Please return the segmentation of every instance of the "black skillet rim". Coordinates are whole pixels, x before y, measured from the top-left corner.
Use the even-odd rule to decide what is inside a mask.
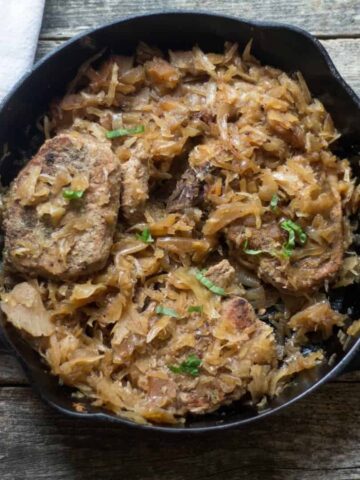
[[[308,395],[330,379],[340,374],[357,355],[360,351],[360,337],[337,365],[311,386],[298,395],[281,405],[259,413],[254,417],[222,423],[199,427],[193,426],[189,427],[148,424],[140,424],[105,412],[93,413],[81,413],[64,408],[47,397],[45,392],[39,387],[28,366],[20,354],[10,341],[5,333],[6,340],[11,348],[11,353],[15,354],[28,378],[33,389],[37,392],[44,402],[50,405],[63,414],[76,419],[80,418],[100,422],[127,426],[145,431],[172,433],[205,433],[233,428],[250,424],[277,413]],[[341,88],[346,91],[360,110],[360,99],[353,90],[345,81],[336,68],[327,52],[318,39],[302,28],[284,23],[252,20],[234,16],[207,12],[203,10],[184,10],[170,9],[168,10],[159,10],[144,14],[127,16],[84,31],[69,39],[39,60],[34,65],[14,86],[1,103],[0,111],[6,108],[8,101],[16,94],[19,87],[43,64],[49,59],[79,40],[111,26],[128,22],[140,18],[175,15],[186,16],[195,15],[228,19],[259,28],[274,29],[282,29],[295,32],[306,38],[312,42],[324,59],[329,69],[329,73],[333,76]]]

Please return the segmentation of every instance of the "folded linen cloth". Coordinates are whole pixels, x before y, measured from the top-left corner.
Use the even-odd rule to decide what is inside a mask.
[[[29,70],[30,70],[34,60],[43,14],[45,0],[0,0],[0,102],[20,77]]]

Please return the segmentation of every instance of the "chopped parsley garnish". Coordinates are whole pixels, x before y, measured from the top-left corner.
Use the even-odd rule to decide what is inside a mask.
[[[121,128],[114,130],[108,131],[106,132],[106,136],[108,139],[112,139],[125,136],[138,134],[143,133],[144,133],[145,129],[144,125],[139,125],[132,128]]]
[[[249,255],[258,255],[264,253],[270,253],[265,250],[259,250],[249,249],[247,248],[248,244],[248,240],[245,240],[243,247],[243,252]]]
[[[226,296],[225,290],[221,287],[220,287],[213,283],[210,279],[205,276],[206,272],[206,270],[201,271],[197,270],[195,270],[194,274],[197,280],[206,287],[213,293],[222,296]]]
[[[294,246],[292,246],[292,243],[288,241],[288,242],[283,245],[282,253],[284,255],[282,256],[289,257],[287,258],[291,257],[294,249]]]
[[[156,313],[161,315],[165,315],[170,317],[179,318],[180,316],[174,309],[159,305],[158,305],[155,310]]]
[[[273,212],[274,211],[277,209],[278,201],[279,203],[279,198],[278,196],[274,194],[271,199],[270,204],[270,208]]]
[[[76,200],[82,198],[84,191],[82,190],[76,190],[68,189],[64,189],[62,193],[64,198],[70,200]]]
[[[285,257],[289,257],[292,255],[295,245],[296,239],[302,245],[306,244],[307,236],[303,229],[299,225],[295,223],[291,220],[285,220],[280,223],[282,229],[288,232],[288,238],[287,242],[283,246],[283,254]]]
[[[189,314],[190,313],[202,313],[203,309],[203,306],[202,305],[198,305],[196,306],[189,306],[187,310]]]
[[[188,358],[179,365],[169,365],[168,367],[173,373],[180,374],[186,374],[195,377],[199,375],[199,366],[200,368],[202,362],[200,358],[193,354],[192,354],[188,356]]]
[[[137,233],[136,235],[137,239],[145,243],[149,244],[154,242],[154,240],[150,232],[149,228],[146,227],[141,233]]]

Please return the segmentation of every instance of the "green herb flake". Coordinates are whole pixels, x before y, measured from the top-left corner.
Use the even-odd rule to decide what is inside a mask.
[[[249,249],[247,248],[248,244],[248,240],[245,240],[243,247],[244,254],[245,253],[249,255],[259,255],[265,253],[270,253],[265,250],[259,250]]]
[[[174,309],[159,305],[158,305],[155,310],[156,313],[160,315],[163,315],[176,318],[179,318],[180,316]]]
[[[81,190],[63,189],[63,191],[62,193],[64,198],[70,200],[77,200],[82,198],[85,191]]]
[[[121,128],[114,130],[108,131],[106,132],[106,136],[108,139],[112,139],[120,137],[139,134],[144,133],[145,129],[144,125],[139,125],[132,128]]]
[[[202,362],[200,358],[193,354],[188,356],[188,358],[179,365],[169,365],[168,367],[173,373],[191,375],[189,376],[195,377],[199,375],[199,366],[200,368]]]
[[[150,232],[149,228],[146,227],[141,233],[137,233],[136,235],[137,239],[145,243],[149,244],[154,242],[154,240]]]
[[[278,205],[279,199],[279,197],[278,196],[274,194],[271,199],[270,204],[270,208],[272,211],[276,211]]]
[[[203,309],[203,306],[201,305],[197,305],[199,306],[189,306],[187,310],[188,313],[202,313]]]
[[[280,223],[282,229],[288,232],[288,238],[287,242],[283,246],[283,255],[286,257],[290,257],[292,254],[295,247],[296,238],[300,244],[303,245],[307,242],[307,235],[300,226],[291,220],[285,220]]]
[[[282,254],[284,257],[289,258],[291,257],[294,249],[289,243],[288,241],[287,243],[283,245]]]
[[[226,296],[225,290],[222,288],[213,283],[210,279],[205,276],[206,272],[206,270],[201,271],[197,270],[195,270],[194,274],[197,280],[207,288],[213,293],[218,295],[221,296]]]

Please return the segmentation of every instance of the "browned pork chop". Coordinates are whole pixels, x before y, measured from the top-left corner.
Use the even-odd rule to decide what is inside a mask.
[[[121,180],[120,175],[120,164],[108,145],[98,141],[89,135],[71,131],[57,135],[45,143],[19,174],[11,186],[7,198],[7,206],[4,224],[5,232],[5,263],[17,271],[33,276],[39,275],[59,279],[69,279],[93,272],[103,267],[109,255],[118,213]]]
[[[344,249],[344,236],[342,224],[342,212],[340,199],[336,199],[329,214],[328,222],[333,231],[328,246],[319,254],[305,256],[301,258],[291,258],[286,262],[271,254],[247,255],[244,251],[244,241],[248,240],[248,249],[272,252],[276,251],[281,252],[282,245],[287,241],[287,233],[279,226],[279,221],[274,218],[257,230],[254,226],[247,226],[242,222],[235,223],[228,228],[227,237],[240,255],[257,270],[257,274],[266,282],[285,292],[302,294],[323,286],[325,282],[332,280],[341,267]],[[251,237],[247,238],[250,231]]]
[[[189,356],[184,347],[180,357],[171,357],[169,345],[161,351],[157,348],[151,352],[152,365],[148,376],[149,380],[144,386],[148,393],[150,406],[167,407],[178,415],[184,415],[188,413],[206,413],[216,410],[220,406],[242,397],[246,392],[249,385],[253,381],[253,370],[264,364],[269,369],[276,364],[277,356],[275,340],[273,328],[258,319],[252,306],[246,299],[239,297],[234,297],[223,302],[219,318],[208,322],[204,322],[196,328],[196,344],[194,348],[194,353],[202,362],[195,377],[189,375],[169,372],[166,376],[155,370],[153,366],[163,364],[165,355],[166,363],[178,365]],[[217,341],[225,345],[230,344],[231,348],[224,354],[222,349],[217,346]],[[130,378],[134,375],[138,376],[138,371],[136,365],[130,367]],[[230,373],[230,368],[234,368],[238,375]]]

